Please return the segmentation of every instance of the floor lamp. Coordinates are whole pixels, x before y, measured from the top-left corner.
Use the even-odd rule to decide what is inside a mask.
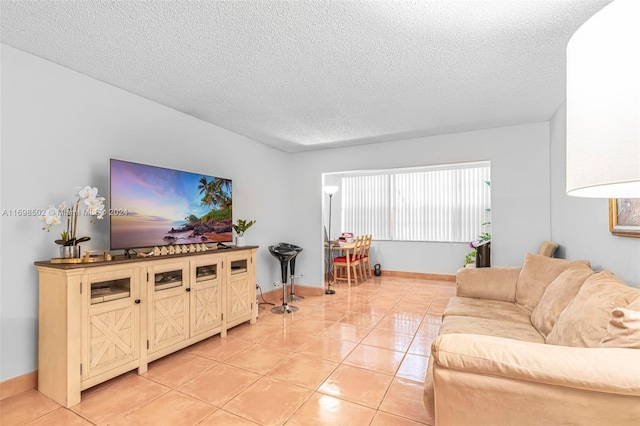
[[[323,191],[329,195],[329,208],[328,231],[328,244],[329,242],[328,251],[328,260],[326,263],[328,267],[328,274],[326,271],[325,276],[327,280],[327,286],[325,290],[325,294],[335,294],[335,290],[331,289],[331,281],[333,277],[333,254],[332,250],[331,227],[332,201],[332,196],[338,191],[339,187],[337,186],[324,186]]]

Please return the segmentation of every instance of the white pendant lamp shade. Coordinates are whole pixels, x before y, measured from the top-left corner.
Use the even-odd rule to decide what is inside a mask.
[[[640,0],[615,0],[583,24],[572,37],[567,48],[567,194],[576,196],[610,198],[640,198]]]

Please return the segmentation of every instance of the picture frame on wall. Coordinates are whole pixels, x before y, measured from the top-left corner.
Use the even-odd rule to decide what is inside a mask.
[[[624,198],[614,198],[609,200],[609,229],[612,235],[627,237],[631,237],[640,238],[640,199]]]

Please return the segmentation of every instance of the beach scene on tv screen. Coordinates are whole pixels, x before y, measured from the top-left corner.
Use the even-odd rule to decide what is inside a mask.
[[[224,242],[232,241],[232,182],[228,179],[116,160],[111,160],[111,249],[151,247],[160,245]]]

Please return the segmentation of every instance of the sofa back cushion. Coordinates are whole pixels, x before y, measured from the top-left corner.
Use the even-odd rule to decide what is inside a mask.
[[[574,298],[587,278],[594,273],[589,266],[582,264],[576,265],[571,265],[566,269],[554,280],[548,285],[539,302],[531,314],[531,322],[540,334],[545,337],[550,333],[558,318],[562,312]]]
[[[640,296],[640,289],[633,288],[628,286],[608,271],[600,271],[588,277],[573,300],[561,314],[546,339],[546,343],[551,344],[568,346],[597,348],[605,335],[612,310],[617,307],[626,307]]]
[[[606,334],[600,343],[600,347],[613,348],[629,348],[640,349],[640,297],[625,308],[619,307],[612,310],[610,319],[607,328]]]
[[[572,265],[582,264],[590,266],[589,262],[585,261],[574,261],[562,259],[557,259],[539,255],[527,253],[524,263],[517,280],[515,300],[517,305],[531,312],[536,307],[548,285],[553,281],[568,267]]]

